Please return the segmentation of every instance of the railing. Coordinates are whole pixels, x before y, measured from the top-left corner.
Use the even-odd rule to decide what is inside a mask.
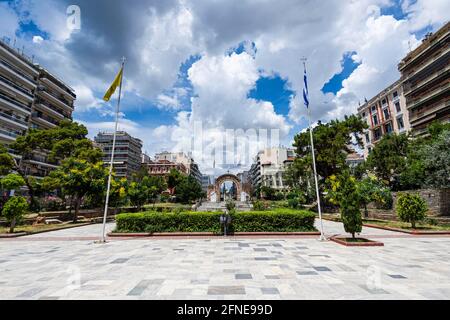
[[[1,128],[0,129],[0,133],[11,137],[15,138],[20,134],[11,131],[5,130]]]
[[[24,87],[19,86],[8,79],[0,75],[0,79],[17,90],[23,93],[32,99],[33,97],[32,92],[23,88]]]
[[[0,116],[6,118],[15,122],[17,122],[25,126],[28,126],[28,123],[25,121],[21,119],[0,111]]]
[[[67,107],[72,108],[67,100],[66,100],[60,95],[55,94],[52,92],[46,89],[43,89],[42,92],[44,92],[56,99],[60,102],[66,105]]]
[[[37,102],[37,104],[43,105],[43,106],[48,108],[52,110],[58,114],[62,117],[66,117],[69,118],[70,116],[64,114],[62,110],[55,107],[49,103],[43,100],[39,99]]]
[[[31,111],[31,108],[13,99],[12,99],[5,95],[1,93],[0,94],[0,98],[1,98],[23,109],[29,112]]]
[[[18,68],[1,59],[0,60],[0,64],[1,64],[9,68],[24,78],[31,82],[35,84],[35,80],[22,72],[21,71],[17,69]]]

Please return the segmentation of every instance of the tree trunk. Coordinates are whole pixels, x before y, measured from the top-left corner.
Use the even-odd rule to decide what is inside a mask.
[[[69,209],[69,214],[68,212],[69,216],[70,216],[72,212],[73,200],[74,196],[72,195],[70,198]]]
[[[14,229],[16,225],[16,218],[13,218],[11,222],[10,227],[9,233],[12,233],[10,234],[14,233]]]
[[[416,229],[416,224],[415,220],[412,220],[411,222],[413,230],[414,229]]]
[[[73,218],[73,223],[76,223],[78,218],[79,210],[81,203],[81,197],[77,196],[76,200],[75,201],[75,210]]]
[[[368,204],[364,203],[365,213],[365,218],[368,218],[369,216],[368,212],[367,205]]]
[[[352,232],[352,239],[355,239],[355,232]]]

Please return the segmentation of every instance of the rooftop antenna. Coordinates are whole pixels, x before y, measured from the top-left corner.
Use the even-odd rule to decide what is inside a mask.
[[[411,52],[412,51],[411,40],[408,40],[409,52]]]

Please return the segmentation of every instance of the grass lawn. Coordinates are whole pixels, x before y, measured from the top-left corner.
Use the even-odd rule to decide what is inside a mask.
[[[378,225],[378,226],[394,228],[408,230],[413,230],[410,223],[402,222],[398,221],[394,221],[375,219],[363,219],[363,223],[366,224]],[[415,230],[430,231],[450,231],[450,224],[444,224],[434,225],[423,223],[417,222]],[[337,222],[341,222],[339,214],[323,214],[323,217]]]
[[[34,225],[36,226],[30,225],[22,225],[16,226],[15,230],[14,228],[14,233],[20,233],[24,232],[28,233],[32,233],[44,231],[51,231],[73,227],[79,225],[83,225],[87,223],[88,222],[78,222],[74,224],[75,223],[69,222],[65,222],[67,223],[48,225],[44,224]],[[9,233],[9,227],[6,227],[0,226],[0,234],[4,234]]]

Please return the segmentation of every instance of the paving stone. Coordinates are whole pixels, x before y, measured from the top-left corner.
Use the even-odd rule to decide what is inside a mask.
[[[264,248],[263,248],[254,248],[253,250],[257,252],[264,252],[268,250]]]
[[[21,298],[30,298],[34,296],[43,291],[44,291],[44,288],[34,288],[27,290],[16,297]]]
[[[121,264],[126,262],[130,259],[122,258],[118,258],[111,262],[111,264]]]
[[[276,288],[261,288],[262,294],[267,295],[274,295],[279,294],[279,290]]]
[[[253,279],[252,275],[250,274],[236,274],[235,277],[235,279],[240,280],[249,279]]]
[[[297,271],[297,274],[300,275],[318,275],[318,273],[314,271]]]
[[[317,266],[319,267],[313,267],[316,271],[325,272],[331,271],[332,270],[327,267],[321,266]]]
[[[245,290],[244,286],[210,286],[208,289],[208,295],[245,295]]]
[[[402,275],[399,275],[396,274],[392,275],[388,275],[392,278],[397,279],[406,279],[406,277]]]
[[[142,280],[127,294],[130,296],[137,296],[141,295],[144,291],[151,283],[151,281],[149,280]]]

